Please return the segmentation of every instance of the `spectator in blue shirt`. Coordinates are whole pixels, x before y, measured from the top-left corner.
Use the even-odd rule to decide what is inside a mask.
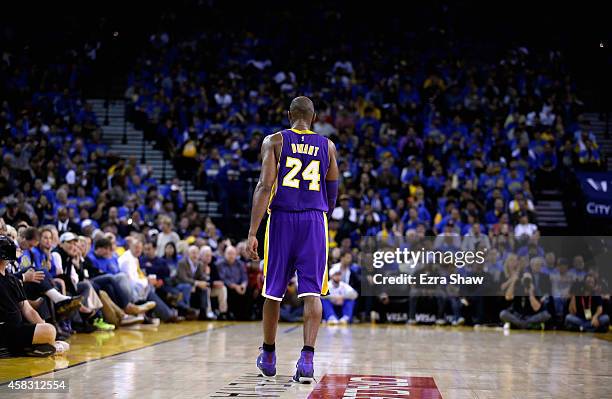
[[[88,254],[87,258],[91,261],[92,267],[90,274],[92,284],[97,291],[104,290],[115,304],[121,308],[126,313],[130,315],[137,315],[144,314],[155,306],[148,302],[143,305],[136,305],[132,302],[133,298],[132,288],[128,276],[124,273],[120,272],[117,260],[113,255],[113,249],[112,242],[106,238],[98,238],[94,243],[94,250]]]

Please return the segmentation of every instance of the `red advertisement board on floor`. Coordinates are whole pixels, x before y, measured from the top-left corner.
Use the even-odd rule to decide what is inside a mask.
[[[416,399],[443,399],[432,377],[411,377],[372,375],[326,374],[317,385],[308,398],[311,399],[364,399],[368,398],[387,399],[405,398]]]

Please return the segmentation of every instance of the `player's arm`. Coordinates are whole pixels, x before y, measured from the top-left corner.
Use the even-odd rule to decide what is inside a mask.
[[[338,193],[338,187],[339,171],[337,163],[337,155],[336,148],[333,142],[328,139],[328,148],[329,158],[330,162],[325,181],[326,187],[327,196],[328,204],[328,215],[332,213],[334,209]]]
[[[275,146],[282,143],[282,135],[276,133],[265,138],[262,144],[261,152],[262,160],[262,167],[259,179],[254,191],[253,198],[250,227],[248,237],[247,254],[254,260],[260,259],[257,253],[258,243],[256,237],[258,229],[268,206],[273,185],[277,177],[277,163],[278,163]]]

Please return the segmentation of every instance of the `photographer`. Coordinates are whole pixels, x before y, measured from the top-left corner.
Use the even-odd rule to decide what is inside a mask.
[[[542,307],[544,300],[535,295],[535,288],[531,274],[526,271],[519,282],[518,277],[518,273],[511,276],[510,280],[505,292],[505,297],[507,301],[512,301],[512,305],[509,309],[503,310],[500,314],[500,319],[505,323],[504,328],[508,328],[512,326],[523,329],[530,328],[543,328],[544,323],[551,318],[551,314]]]
[[[32,307],[26,298],[21,281],[6,270],[9,263],[17,260],[16,252],[17,248],[13,241],[5,236],[0,236],[0,346],[7,347],[12,354],[23,354],[31,356],[48,356],[58,352],[65,352],[68,348],[68,344],[61,342],[55,343],[56,331],[53,325],[46,323]]]

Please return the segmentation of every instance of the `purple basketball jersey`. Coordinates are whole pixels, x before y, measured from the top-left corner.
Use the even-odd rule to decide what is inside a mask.
[[[328,144],[328,139],[308,130],[285,129],[281,133],[283,138],[282,149],[280,156],[277,181],[275,183],[275,191],[269,206],[270,210],[299,211],[318,210],[324,212],[328,212],[327,196],[326,192],[325,179],[329,167]]]

